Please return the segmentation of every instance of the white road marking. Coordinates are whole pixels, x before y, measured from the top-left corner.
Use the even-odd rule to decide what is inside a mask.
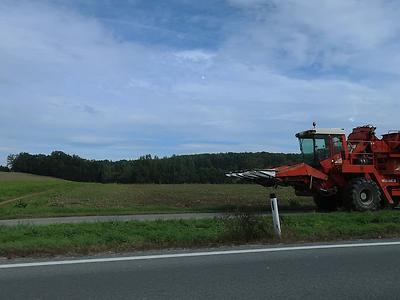
[[[214,251],[204,252],[194,252],[174,254],[152,255],[140,256],[118,257],[91,259],[66,260],[58,261],[50,261],[26,263],[0,264],[0,269],[31,267],[65,265],[80,264],[127,261],[144,260],[160,259],[175,258],[196,257],[222,255],[230,255],[241,254],[258,253],[275,252],[286,251],[307,250],[324,249],[347,248],[370,247],[400,245],[400,241],[396,241],[394,242],[378,242],[364,243],[342,244],[316,245],[273,248],[261,248],[237,250]]]

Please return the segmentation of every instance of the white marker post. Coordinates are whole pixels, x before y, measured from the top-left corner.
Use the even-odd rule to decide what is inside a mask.
[[[270,194],[271,209],[273,221],[274,229],[276,234],[280,239],[281,235],[281,228],[279,215],[277,198],[274,192],[273,194]]]

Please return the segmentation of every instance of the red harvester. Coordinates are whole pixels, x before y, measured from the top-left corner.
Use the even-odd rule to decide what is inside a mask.
[[[297,196],[312,196],[319,211],[330,211],[335,210],[339,207],[345,207],[361,211],[376,210],[387,204],[394,206],[399,205],[400,195],[400,131],[391,131],[380,139],[375,135],[375,127],[368,125],[355,128],[347,138],[343,129],[320,129],[316,128],[295,134],[300,142],[300,147],[303,157],[303,163],[278,167],[266,170],[255,170],[225,174],[230,177],[236,177],[250,180],[267,187],[276,186],[293,186]]]

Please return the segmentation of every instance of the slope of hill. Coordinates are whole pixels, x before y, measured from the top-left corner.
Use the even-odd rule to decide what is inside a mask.
[[[265,211],[269,208],[267,200],[270,190],[251,184],[115,184],[108,184],[73,182],[54,178],[17,173],[0,173],[0,218],[5,219],[9,218],[80,215],[100,215],[123,214],[180,212],[233,211],[244,208]],[[290,188],[278,190],[281,209],[295,209],[310,208],[314,205],[309,198],[297,197]]]

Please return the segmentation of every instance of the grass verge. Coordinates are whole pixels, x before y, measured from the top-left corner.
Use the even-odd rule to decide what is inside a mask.
[[[21,225],[13,227],[0,226],[0,256],[6,257],[29,256],[44,256],[86,254],[109,251],[119,252],[150,249],[196,247],[249,243],[306,242],[370,238],[390,238],[400,236],[400,214],[396,211],[382,211],[371,213],[340,213],[296,215],[284,216],[282,222],[283,238],[278,241],[274,236],[270,218],[244,214],[219,218],[203,220],[156,221],[142,222],[135,221],[125,222],[92,223],[39,226],[31,226]]]

